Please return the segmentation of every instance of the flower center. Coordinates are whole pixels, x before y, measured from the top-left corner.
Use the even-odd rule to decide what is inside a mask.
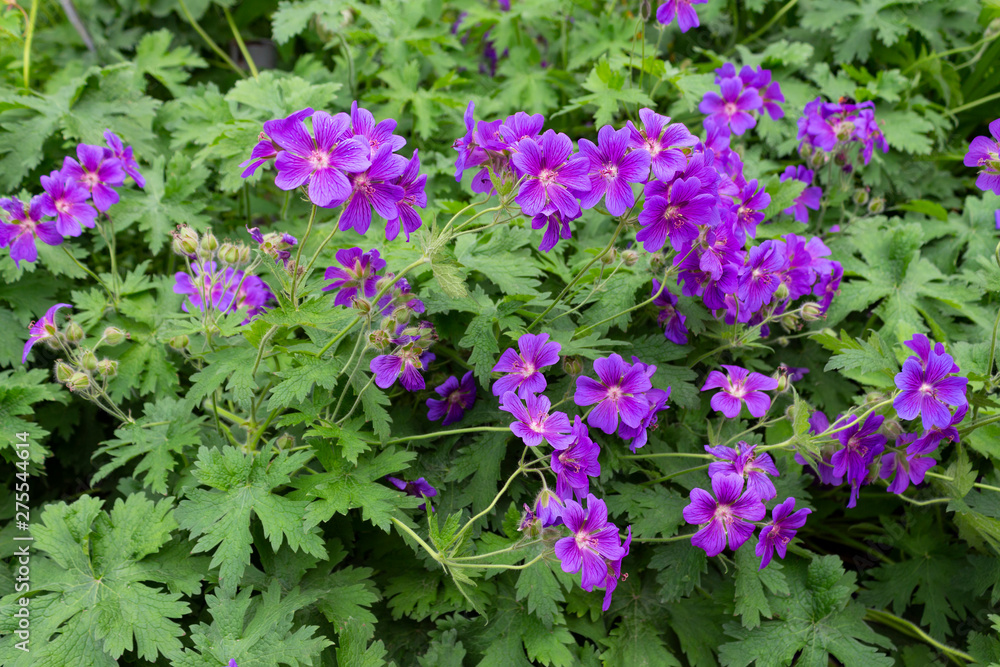
[[[60,199],[55,202],[55,206],[58,212],[63,213],[68,213],[71,207],[70,203],[64,199]]]
[[[541,434],[544,432],[545,423],[548,417],[547,413],[543,413],[532,419],[528,426],[531,430],[536,433]]]
[[[617,165],[613,164],[605,163],[599,172],[599,175],[606,180],[611,180],[617,177],[619,169]]]
[[[553,184],[556,180],[557,174],[554,170],[548,169],[542,169],[539,174],[538,178],[544,185],[548,185]]]
[[[724,111],[725,115],[731,117],[735,115],[739,110],[737,104],[734,102],[727,102],[724,106]]]
[[[592,549],[592,546],[595,540],[590,533],[582,532],[575,533],[574,540],[579,550],[588,549]]]
[[[714,518],[722,521],[723,523],[728,524],[732,523],[735,519],[731,506],[724,504],[719,504],[716,508],[714,514]]]
[[[358,174],[354,179],[354,190],[365,197],[370,197],[374,192],[374,186],[368,179],[367,174]]]
[[[98,174],[94,172],[85,171],[83,176],[80,180],[91,189],[99,183],[100,181]]]
[[[520,373],[524,378],[527,378],[537,371],[531,362],[523,361],[523,364]]]
[[[309,156],[307,159],[310,164],[313,168],[313,170],[319,170],[329,168],[330,153],[316,148]]]
[[[612,386],[607,389],[607,398],[614,402],[618,402],[625,395],[620,386]]]
[[[934,395],[934,386],[928,383],[923,382],[919,388],[919,392],[924,395]]]

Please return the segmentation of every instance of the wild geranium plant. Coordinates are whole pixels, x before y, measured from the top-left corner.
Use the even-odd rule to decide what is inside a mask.
[[[997,352],[1000,300],[1000,120],[994,117],[999,10],[923,2],[901,12],[864,0],[851,12],[820,3],[606,2],[340,2],[287,1],[271,6],[107,7],[63,20],[10,6],[1,32],[22,38],[1,79],[0,200],[2,371],[0,421],[7,430],[9,575],[0,580],[0,662],[6,665],[153,665],[253,667],[287,665],[916,665],[1000,663],[1000,414]]]

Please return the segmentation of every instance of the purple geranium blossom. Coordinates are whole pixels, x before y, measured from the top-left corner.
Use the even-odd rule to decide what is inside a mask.
[[[771,398],[762,392],[776,389],[778,385],[777,380],[756,372],[750,372],[738,366],[721,365],[727,372],[726,376],[718,371],[711,371],[701,391],[717,388],[723,389],[712,397],[710,404],[713,409],[723,413],[726,418],[734,418],[739,415],[741,403],[745,402],[751,415],[757,418],[763,417],[771,406]]]
[[[816,185],[804,189],[796,198],[792,206],[783,210],[785,214],[792,215],[797,222],[807,224],[809,219],[808,210],[819,210],[822,194],[822,189]],[[787,167],[780,177],[781,182],[792,179],[805,183],[808,187],[812,183],[815,173],[801,164],[796,167],[792,166]]]
[[[368,143],[372,160],[382,146],[389,146],[394,153],[406,144],[405,138],[392,134],[398,123],[393,119],[386,119],[376,123],[373,114],[368,110],[358,107],[357,101],[352,101],[350,117],[351,121],[351,134],[362,138]]]
[[[20,261],[35,262],[38,256],[35,240],[36,238],[51,246],[60,245],[64,237],[59,233],[57,221],[42,221],[45,207],[45,195],[39,195],[32,198],[28,207],[20,199],[10,198],[0,199],[0,208],[10,216],[10,222],[3,222],[0,217],[0,248],[9,247],[11,256],[16,266],[20,267]]]
[[[690,491],[690,504],[683,509],[683,517],[687,523],[694,525],[705,525],[692,536],[691,543],[704,550],[709,557],[717,556],[726,548],[727,540],[730,548],[735,551],[752,535],[754,527],[751,521],[758,521],[765,516],[766,510],[762,502],[753,493],[743,493],[743,481],[739,476],[718,474],[710,479],[714,496],[703,489],[696,487]]]
[[[351,173],[363,172],[371,166],[369,145],[365,139],[352,136],[349,130],[350,120],[347,114],[339,113],[334,116],[319,110],[312,115],[313,136],[308,132],[300,117],[288,122],[276,122],[273,126],[264,128],[275,142],[284,148],[275,158],[275,166],[278,173],[274,183],[282,190],[292,190],[308,183],[308,195],[311,202],[317,206],[328,207],[339,205],[348,199],[352,192],[351,184],[344,172]]]
[[[45,193],[41,197],[41,208],[44,215],[56,218],[55,230],[63,237],[76,237],[82,233],[82,227],[93,228],[98,214],[94,208],[87,203],[90,195],[86,188],[79,183],[62,175],[60,171],[53,171],[50,175],[41,177],[40,181]]]
[[[526,216],[534,216],[548,209],[555,208],[568,218],[573,218],[580,213],[580,204],[570,191],[585,191],[591,186],[587,174],[589,161],[580,154],[572,155],[572,141],[564,134],[548,129],[538,141],[527,139],[518,142],[511,160],[514,166],[527,176],[515,199]]]
[[[55,339],[58,333],[58,327],[55,322],[56,313],[63,308],[72,308],[71,304],[59,303],[49,308],[40,320],[30,324],[29,329],[29,337],[24,346],[23,352],[22,363],[26,363],[27,357],[30,351],[35,344],[42,341]]]
[[[907,456],[914,456],[922,454],[928,454],[936,449],[942,441],[947,440],[960,443],[960,435],[956,427],[963,421],[967,413],[968,405],[966,404],[958,408],[952,416],[949,425],[942,427],[936,427],[926,430],[920,437],[915,439],[907,448]]]
[[[687,345],[687,330],[685,326],[686,316],[677,310],[678,297],[665,288],[661,288],[660,283],[655,277],[652,282],[652,289],[651,296],[655,297],[653,304],[659,309],[657,319],[658,323],[664,330],[665,338],[678,345]]]
[[[758,68],[754,81],[752,85],[757,88],[762,100],[762,111],[766,112],[772,120],[778,120],[784,117],[785,113],[778,103],[786,101],[777,81],[771,81],[771,71]],[[745,67],[742,69],[746,70],[749,68]]]
[[[710,463],[708,472],[711,477],[721,474],[734,474],[746,480],[747,492],[756,496],[762,501],[766,501],[776,497],[777,493],[773,483],[767,475],[778,477],[779,473],[770,455],[766,453],[755,453],[756,445],[750,445],[744,441],[738,441],[738,449],[721,446],[713,447],[706,444],[705,451],[724,460]]]
[[[589,494],[589,477],[599,477],[601,470],[598,458],[600,451],[599,445],[590,439],[587,427],[583,423],[580,417],[576,415],[572,428],[573,440],[566,449],[554,451],[551,456],[551,469],[557,475],[556,492],[561,498],[570,499],[574,493],[581,499]]]
[[[110,152],[112,157],[119,160],[122,168],[127,175],[132,177],[136,184],[142,189],[145,185],[145,180],[138,168],[138,164],[133,155],[133,148],[130,146],[126,147],[118,136],[109,129],[106,129],[103,135],[106,141],[107,148]]]
[[[758,186],[758,182],[755,178],[744,185],[737,199],[736,219],[733,228],[736,233],[755,238],[757,225],[764,220],[765,215],[763,211],[770,205],[771,197],[765,190],[763,185]]]
[[[549,340],[549,334],[522,334],[517,342],[519,352],[512,348],[506,349],[491,371],[507,374],[494,382],[492,389],[493,395],[500,396],[510,391],[515,391],[522,398],[528,398],[531,394],[543,392],[548,385],[540,369],[556,364],[559,360],[560,344]]]
[[[762,101],[757,91],[752,88],[745,88],[742,80],[738,77],[724,78],[720,83],[721,96],[713,91],[707,91],[699,107],[699,111],[710,115],[705,119],[706,125],[728,126],[734,134],[741,135],[756,125],[756,119],[749,112],[762,107]]]
[[[579,151],[589,162],[589,188],[583,191],[581,198],[581,206],[585,209],[593,208],[604,196],[607,212],[613,216],[620,216],[635,203],[634,195],[631,184],[645,181],[649,174],[650,162],[649,153],[643,149],[635,149],[629,152],[629,131],[626,127],[618,130],[609,125],[605,125],[598,131],[598,142],[596,146],[587,139],[579,139]]]
[[[511,431],[523,440],[526,446],[534,447],[546,441],[555,449],[566,449],[574,441],[574,436],[570,433],[571,427],[567,414],[560,412],[549,413],[551,402],[546,396],[529,394],[526,399],[526,406],[513,391],[507,391],[501,398],[500,410],[507,412],[514,416],[516,421],[510,424]]]
[[[471,408],[476,399],[476,389],[473,372],[469,370],[459,382],[457,376],[452,376],[434,390],[443,399],[426,399],[428,410],[427,420],[436,421],[444,417],[442,426],[447,426],[461,420],[465,411]]]
[[[78,162],[69,156],[65,157],[61,172],[63,176],[78,182],[90,192],[95,207],[102,212],[106,211],[120,199],[114,187],[123,185],[126,175],[120,160],[108,157],[103,147],[85,144],[81,144],[77,146]]]
[[[973,139],[964,158],[964,165],[968,167],[979,168],[980,172],[975,185],[982,190],[987,191],[1000,195],[1000,119],[996,119],[989,124],[989,130],[993,140],[984,136],[978,136]]]
[[[239,667],[235,659],[236,658],[231,658],[228,663],[228,667]]]
[[[901,494],[906,490],[911,483],[916,485],[923,483],[927,471],[936,465],[937,460],[923,455],[909,456],[903,452],[892,452],[882,457],[879,475],[881,479],[886,480],[895,477],[886,490],[890,493]],[[906,440],[902,440],[899,444],[903,444]],[[913,439],[912,435],[907,439]]]
[[[790,497],[772,509],[772,521],[761,529],[755,551],[756,555],[762,558],[760,569],[764,569],[771,561],[775,550],[781,559],[785,557],[788,543],[794,538],[797,530],[803,527],[811,510],[806,507],[793,512],[796,502],[795,498]]]
[[[699,4],[706,4],[708,0],[669,0],[657,7],[656,18],[659,23],[665,25],[669,25],[676,16],[679,29],[683,34],[692,28],[700,26],[699,18],[692,5]]]
[[[649,403],[644,393],[653,388],[642,364],[626,364],[620,355],[612,353],[609,357],[595,359],[594,370],[600,381],[596,381],[586,376],[579,376],[573,401],[579,406],[588,406],[596,404],[589,414],[588,423],[608,434],[614,433],[618,426],[620,416],[622,422],[632,427],[639,427],[649,412]]]
[[[258,137],[258,142],[252,150],[250,158],[238,166],[245,168],[240,177],[247,178],[254,174],[260,166],[273,159],[284,149],[271,138],[272,132],[282,124],[294,123],[311,116],[315,111],[311,108],[305,108],[282,119],[274,119],[267,121],[263,124],[263,130]]]
[[[883,451],[886,438],[877,432],[885,419],[881,415],[870,414],[863,424],[859,423],[856,416],[851,416],[846,423],[851,425],[846,429],[838,431],[835,435],[843,447],[832,454],[831,461],[833,468],[832,473],[834,477],[844,477],[851,484],[851,492],[848,507],[855,507],[860,488],[866,481],[871,463]],[[843,422],[838,419],[837,426],[842,426]]]
[[[644,128],[640,131],[630,121],[626,122],[630,137],[629,147],[636,149],[645,149],[649,154],[653,173],[656,178],[665,183],[670,181],[677,172],[682,171],[687,167],[687,157],[682,149],[686,147],[695,146],[699,140],[681,123],[670,123],[670,118],[656,113],[652,109],[644,108],[638,112]]]
[[[388,475],[385,479],[398,489],[410,496],[427,498],[437,496],[437,490],[427,482],[425,478],[421,477],[413,481],[408,482]],[[419,505],[420,510],[425,509],[426,503]]]
[[[467,133],[454,141],[453,147],[459,154],[456,160],[456,181],[461,181],[465,169],[481,165],[487,158],[487,154],[479,144],[479,139],[476,132],[476,122],[474,118],[475,103],[471,99],[463,115]]]
[[[900,373],[895,376],[895,383],[901,393],[893,400],[893,405],[900,417],[909,420],[914,419],[919,415],[925,429],[948,426],[951,420],[951,414],[947,406],[959,407],[967,404],[966,395],[968,379],[964,377],[948,376],[953,371],[954,361],[950,355],[931,352],[925,368],[922,366],[919,359],[911,356],[905,361]]]
[[[742,268],[737,295],[746,314],[755,313],[764,305],[770,303],[776,290],[782,282],[782,273],[787,267],[787,258],[784,252],[784,245],[781,241],[766,240],[761,245],[752,247],[748,253],[747,264]]]
[[[618,436],[627,441],[630,451],[634,453],[648,442],[648,431],[657,428],[658,413],[669,408],[666,404],[672,388],[668,387],[665,391],[653,387],[644,394],[649,406],[647,412],[639,426],[631,427],[623,421],[618,425]]]
[[[617,586],[618,582],[621,577],[621,570],[623,559],[628,556],[632,539],[632,525],[627,526],[627,535],[622,545],[622,554],[616,559],[606,559],[607,571],[604,584],[605,590],[605,594],[602,605],[602,610],[605,611],[609,610],[612,595]]]
[[[547,214],[545,211],[536,215],[532,219],[532,229],[540,229],[545,228],[542,242],[539,247],[541,251],[548,252],[554,248],[560,238],[564,240],[572,238],[571,230],[569,226],[569,221],[576,218],[565,218],[560,211],[556,209]]]
[[[684,244],[697,238],[699,232],[698,225],[712,225],[718,222],[719,218],[716,199],[713,195],[703,193],[701,180],[693,176],[685,179],[679,178],[672,183],[668,191],[661,195],[651,195],[654,191],[647,187],[646,200],[637,219],[642,226],[636,237],[647,252],[657,252],[663,248],[668,237],[673,248],[678,252]]]
[[[572,500],[565,501],[562,517],[565,525],[572,534],[557,541],[555,545],[555,554],[560,559],[563,572],[574,573],[582,571],[581,587],[588,591],[603,583],[607,574],[605,559],[613,561],[621,558],[623,554],[617,527],[609,522],[606,504],[592,494],[588,494],[585,509],[578,503]]]
[[[396,203],[397,211],[397,218],[389,219],[386,226],[386,238],[390,241],[395,239],[402,228],[409,243],[411,234],[421,227],[422,221],[414,207],[426,208],[427,202],[427,196],[425,190],[427,178],[427,174],[419,174],[420,163],[417,149],[413,154],[395,184],[403,189],[403,197]]]
[[[382,389],[390,387],[399,378],[402,386],[408,391],[417,391],[425,388],[425,380],[419,371],[425,367],[422,358],[423,350],[413,342],[409,342],[401,346],[399,350],[391,354],[377,356],[370,362],[370,370],[375,376],[375,384]]]
[[[353,228],[360,234],[366,234],[372,220],[372,209],[387,220],[395,220],[399,215],[397,204],[406,195],[403,188],[390,182],[402,175],[407,166],[405,158],[394,154],[390,145],[385,144],[372,156],[370,167],[366,170],[350,176],[351,192],[339,222],[339,229],[343,231]],[[389,234],[389,226],[387,226],[387,239]]]
[[[914,352],[919,360],[922,367],[926,368],[932,352],[941,355],[947,355],[945,347],[942,343],[932,341],[924,334],[918,333],[913,335],[911,339],[902,343]],[[957,364],[953,364],[950,372],[955,373],[961,372]]]
[[[336,260],[342,267],[331,266],[327,268],[323,278],[333,282],[323,287],[323,291],[337,290],[334,305],[351,306],[359,291],[368,299],[377,295],[378,271],[385,267],[386,263],[375,249],[364,252],[358,247],[347,249],[339,249],[336,254]]]

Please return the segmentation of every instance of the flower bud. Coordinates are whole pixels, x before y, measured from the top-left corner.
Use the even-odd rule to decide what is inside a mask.
[[[885,202],[884,198],[880,197],[875,197],[869,202],[868,207],[868,212],[872,214],[879,214],[883,212],[885,206]]]
[[[92,371],[97,369],[98,361],[95,353],[91,350],[87,350],[82,354],[80,362],[82,367],[87,370]]]
[[[361,314],[366,315],[372,312],[373,308],[372,304],[369,300],[362,298],[357,298],[357,297],[353,299],[352,307],[359,310]]]
[[[860,206],[866,205],[869,200],[869,193],[868,188],[856,188],[852,194],[852,199],[854,203]]]
[[[604,254],[601,258],[601,262],[606,265],[609,265],[613,263],[617,260],[618,253],[617,249],[612,247],[610,251]]]
[[[115,346],[123,342],[125,339],[130,338],[129,334],[119,328],[112,326],[110,326],[105,329],[102,338],[108,345]]]
[[[631,267],[635,266],[638,262],[639,258],[639,254],[634,250],[630,249],[622,252],[622,256],[623,262],[626,267]]]
[[[583,366],[581,360],[577,357],[568,356],[563,358],[562,364],[564,372],[571,376],[577,376],[581,374],[583,370]]]
[[[388,332],[382,329],[377,329],[369,334],[369,345],[379,350],[383,350],[387,348],[389,343],[390,338]]]
[[[199,238],[197,233],[187,225],[181,225],[173,234],[173,249],[176,254],[184,256],[192,257],[197,253],[199,242]]]
[[[790,343],[790,339],[784,336],[779,336],[775,341],[779,346],[783,347],[787,347]]]
[[[77,372],[72,374],[72,375],[66,383],[67,388],[71,391],[76,391],[86,389],[90,384],[90,380],[89,376],[81,372]]]
[[[649,259],[649,264],[651,268],[655,271],[657,271],[663,267],[667,259],[660,253],[653,253]]]
[[[283,433],[275,440],[275,445],[278,450],[285,450],[289,449],[295,445],[295,438],[291,435],[287,433]]]
[[[392,319],[398,322],[405,322],[409,320],[412,313],[409,308],[405,306],[399,306],[394,309],[391,314]]]
[[[118,372],[118,361],[105,358],[99,361],[97,370],[102,377],[109,378],[113,378],[117,376]]]
[[[819,332],[823,335],[831,337],[837,339],[839,337],[837,332],[831,328],[827,327],[828,328],[824,328]]]
[[[67,340],[73,343],[77,343],[84,338],[85,334],[81,326],[74,321],[71,321],[67,327],[65,333]]]
[[[231,243],[227,242],[222,244],[221,244],[218,255],[222,262],[232,265],[239,264],[239,249]]]
[[[898,420],[894,419],[886,419],[883,424],[882,429],[889,440],[894,442],[898,436],[904,433],[902,426]]]
[[[826,164],[827,160],[827,155],[821,150],[817,150],[812,155],[809,160],[809,165],[814,169],[821,167]]]
[[[245,264],[249,263],[250,259],[250,247],[241,244],[238,248],[239,255],[238,260],[238,264]]]
[[[823,312],[819,304],[812,302],[804,303],[801,309],[801,316],[804,321],[809,322],[816,321],[823,318]]]
[[[775,372],[772,376],[777,382],[777,390],[779,393],[783,393],[787,391],[791,383],[787,374],[779,370]]]
[[[782,316],[780,322],[782,327],[787,331],[796,331],[799,327],[799,318],[790,313]]]
[[[54,366],[56,380],[63,383],[68,382],[72,376],[74,372],[73,368],[69,365],[61,360],[59,360]]]
[[[803,144],[800,150],[800,154],[803,159],[808,161],[810,157],[812,157],[814,149],[810,144]]]
[[[208,253],[212,253],[219,248],[219,243],[216,237],[209,231],[204,235],[202,236],[199,244],[201,249]]]
[[[173,349],[179,351],[183,350],[187,348],[189,344],[189,336],[181,334],[183,335],[174,336],[170,339],[168,345]]]
[[[778,285],[774,294],[775,298],[779,301],[787,299],[789,295],[789,289],[786,284],[783,282]]]

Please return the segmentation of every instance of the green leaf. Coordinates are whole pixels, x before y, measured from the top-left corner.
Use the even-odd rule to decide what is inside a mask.
[[[772,618],[773,614],[765,592],[765,587],[774,594],[788,596],[790,592],[777,560],[773,560],[765,570],[759,570],[760,560],[754,553],[757,542],[755,537],[747,541],[736,553],[735,599],[736,603],[736,612],[741,615],[743,628],[757,628],[760,624],[760,617]]]
[[[165,28],[157,31],[146,33],[138,43],[133,61],[138,76],[149,75],[161,83],[177,98],[185,93],[182,84],[190,77],[186,69],[207,67],[207,63],[188,46],[181,46],[170,52],[169,48],[173,37],[173,32]]]
[[[555,624],[564,624],[563,615],[557,603],[563,603],[565,599],[558,580],[552,572],[549,564],[542,562],[521,570],[515,586],[516,594],[516,600],[520,601],[527,598],[527,611],[536,616],[546,628],[551,628]]]

